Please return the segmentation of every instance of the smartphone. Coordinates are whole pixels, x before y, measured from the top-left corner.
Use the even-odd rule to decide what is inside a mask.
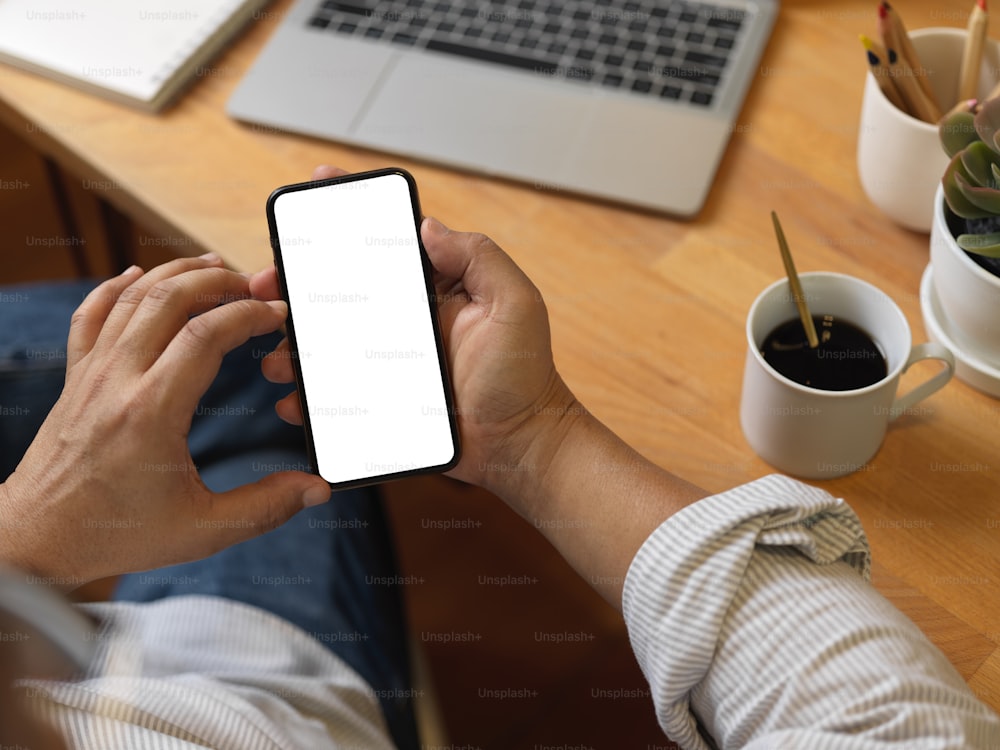
[[[313,469],[337,490],[420,474],[445,471],[459,462],[460,448],[446,357],[438,318],[431,266],[418,234],[421,214],[415,181],[406,170],[391,168],[280,187],[267,200],[267,216],[278,279],[289,308],[287,331],[303,414],[307,444]]]

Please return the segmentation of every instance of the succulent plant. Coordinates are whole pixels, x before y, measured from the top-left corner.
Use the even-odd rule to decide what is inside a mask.
[[[939,127],[941,143],[951,159],[942,179],[945,199],[952,212],[965,220],[967,232],[956,236],[957,245],[968,252],[992,258],[1000,258],[1000,97],[984,102],[975,113],[968,111],[954,111],[943,118]]]

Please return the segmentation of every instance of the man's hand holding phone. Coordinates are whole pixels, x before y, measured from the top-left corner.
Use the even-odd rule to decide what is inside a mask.
[[[440,321],[455,395],[455,407],[463,444],[463,456],[448,475],[482,486],[505,498],[521,495],[525,482],[533,482],[546,467],[560,435],[572,420],[585,414],[554,368],[547,314],[540,292],[502,249],[484,235],[451,231],[430,217],[420,225],[421,240],[434,269],[433,277]],[[288,340],[262,362],[264,376],[275,382],[293,382],[295,378]],[[276,270],[271,267],[253,277],[250,289],[257,298],[272,301],[281,297]],[[287,421],[298,424],[303,420],[299,396],[294,392],[277,404],[277,412]],[[320,167],[312,174],[315,181],[348,174],[334,167]],[[337,347],[336,337],[330,335],[329,347]]]

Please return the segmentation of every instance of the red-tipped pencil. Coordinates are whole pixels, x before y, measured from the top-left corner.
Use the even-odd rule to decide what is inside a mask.
[[[923,68],[900,16],[892,8],[886,0],[882,0],[879,6],[879,30],[888,53],[890,69],[915,116],[932,123],[937,122],[942,115],[942,111],[927,77],[927,71]]]

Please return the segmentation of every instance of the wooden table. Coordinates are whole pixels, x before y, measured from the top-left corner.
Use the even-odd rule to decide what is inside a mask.
[[[255,270],[270,262],[263,204],[272,187],[306,179],[315,163],[333,163],[353,171],[398,163],[416,174],[425,210],[456,228],[487,232],[511,254],[543,291],[550,312],[557,365],[581,400],[624,438],[659,464],[714,492],[772,471],[747,447],[737,419],[745,347],[744,322],[749,305],[760,290],[783,273],[768,214],[774,208],[781,217],[800,270],[835,270],[870,280],[899,302],[918,340],[926,339],[918,299],[919,279],[928,261],[928,237],[893,226],[864,196],[857,177],[855,151],[865,60],[856,35],[876,32],[874,1],[786,0],[706,207],[695,221],[680,221],[356,149],[249,127],[226,118],[223,104],[288,5],[277,2],[231,50],[209,67],[179,104],[162,116],[148,116],[5,67],[0,69],[0,118],[39,149],[98,188],[105,186],[106,199],[143,224],[220,253],[237,269]],[[892,426],[883,448],[863,471],[820,485],[851,502],[865,523],[876,561],[876,584],[942,648],[981,698],[1000,707],[1000,403],[956,380]],[[903,10],[909,28],[964,25],[972,3],[966,0],[910,0]],[[933,364],[916,366],[916,377],[926,377]]]

